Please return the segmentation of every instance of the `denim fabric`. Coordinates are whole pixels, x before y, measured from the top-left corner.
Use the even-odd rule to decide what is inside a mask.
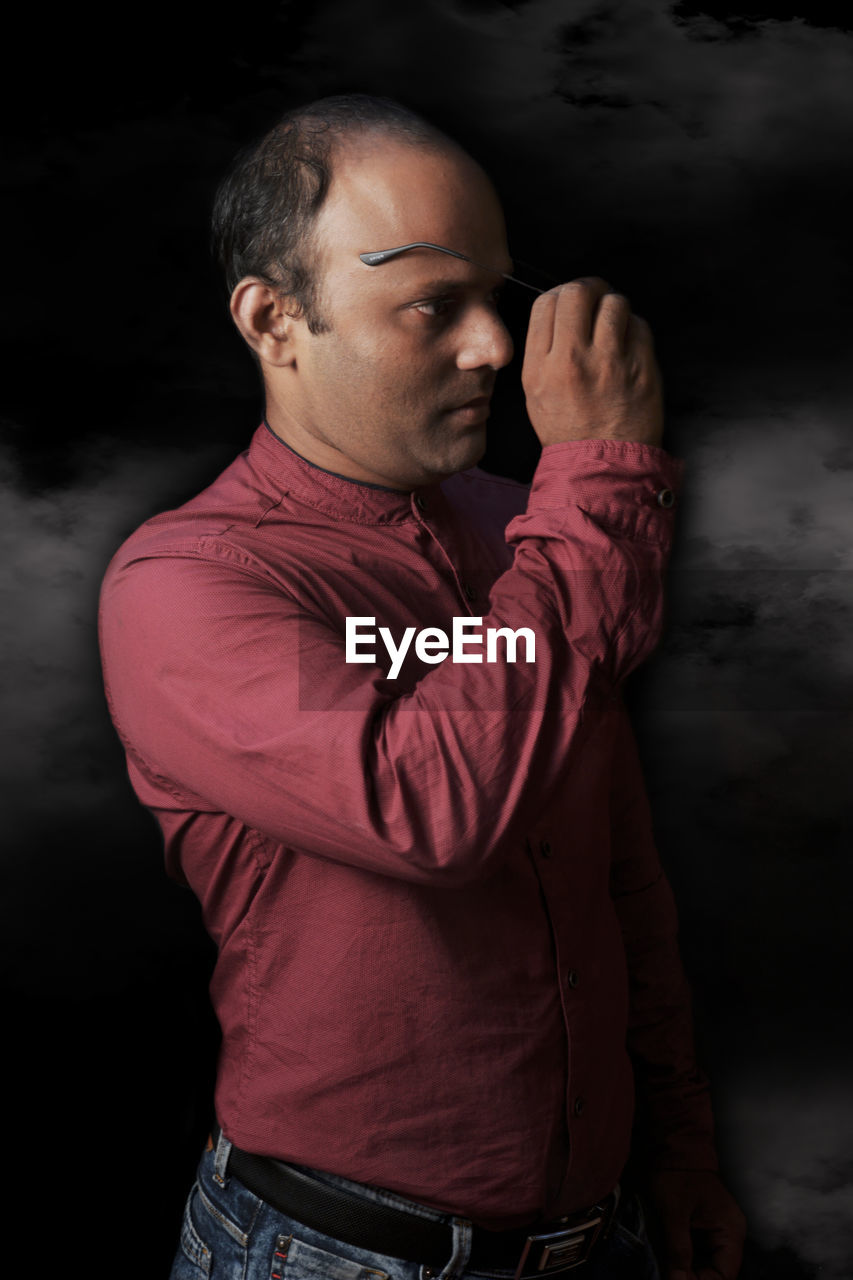
[[[452,1226],[452,1245],[443,1268],[430,1267],[363,1250],[325,1235],[286,1216],[249,1191],[226,1170],[230,1144],[221,1136],[215,1149],[205,1152],[185,1209],[179,1245],[169,1280],[511,1280],[513,1270],[474,1271],[466,1267],[470,1248],[470,1221],[431,1210],[404,1198],[325,1173],[317,1175],[329,1183]],[[635,1195],[623,1197],[612,1232],[593,1260],[571,1271],[555,1274],[579,1280],[661,1280],[647,1239],[641,1204]]]

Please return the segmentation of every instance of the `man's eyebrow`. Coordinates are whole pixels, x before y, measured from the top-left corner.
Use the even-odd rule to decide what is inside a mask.
[[[377,267],[389,261],[393,261],[412,250],[432,250],[469,263],[475,267],[490,273],[492,272],[540,295],[546,291],[513,275],[514,263],[510,261],[510,270],[506,271],[478,261],[456,250],[430,242],[418,241],[389,249],[359,253],[360,260],[370,267]]]
[[[362,262],[371,267],[376,267],[386,262],[394,260],[413,250],[428,250],[435,251],[466,262],[485,271],[495,271],[509,279],[515,279],[510,273],[477,260],[457,250],[433,242],[417,241],[392,248],[375,251],[361,252],[359,256]],[[515,265],[511,263],[511,269]],[[523,280],[518,282],[524,284]]]

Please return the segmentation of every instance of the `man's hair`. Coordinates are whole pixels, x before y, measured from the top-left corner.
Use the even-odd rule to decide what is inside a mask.
[[[311,233],[332,181],[335,148],[357,135],[380,134],[407,143],[437,149],[459,149],[458,144],[415,112],[389,99],[361,94],[330,96],[289,111],[262,138],[239,153],[216,194],[212,219],[212,250],[224,272],[229,296],[243,276],[256,276],[294,301],[296,312],[307,320],[310,333],[323,333],[331,327],[318,311],[319,285],[310,243]]]

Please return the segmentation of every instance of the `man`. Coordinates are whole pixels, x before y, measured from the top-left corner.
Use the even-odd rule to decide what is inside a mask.
[[[263,372],[267,412],[248,449],[197,499],[145,523],[118,552],[104,582],[100,630],[107,692],[136,792],[161,822],[169,870],[196,891],[219,954],[210,991],[223,1030],[214,1130],[187,1207],[173,1276],[429,1277],[655,1276],[638,1203],[619,1183],[629,1151],[635,1076],[651,1139],[651,1193],[664,1219],[666,1276],[735,1277],[739,1265],[743,1220],[717,1177],[706,1083],[694,1063],[687,990],[676,952],[674,906],[654,848],[642,778],[618,686],[660,636],[661,590],[681,466],[662,449],[661,389],[648,328],[601,279],[575,281],[542,295],[532,309],[522,377],[531,421],[544,449],[530,489],[480,473],[491,390],[513,347],[497,310],[497,293],[512,270],[500,206],[487,176],[455,143],[395,104],[358,96],[324,100],[290,114],[238,163],[217,198],[215,233],[236,324]],[[693,1254],[692,1228],[704,1230],[708,1267]]]

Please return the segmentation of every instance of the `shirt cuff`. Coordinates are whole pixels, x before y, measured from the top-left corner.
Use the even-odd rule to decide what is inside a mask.
[[[586,439],[552,444],[544,447],[532,481],[527,511],[562,508],[571,503],[583,510],[600,525],[630,537],[665,545],[671,540],[673,515],[682,486],[685,461],[675,458],[660,446],[632,441]]]

